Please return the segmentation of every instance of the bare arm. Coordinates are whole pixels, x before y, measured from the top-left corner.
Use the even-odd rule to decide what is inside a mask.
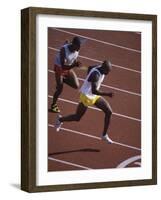
[[[107,94],[107,92],[103,92],[97,89],[97,82],[99,78],[99,74],[97,72],[93,72],[88,79],[89,82],[91,82],[92,88],[92,93],[96,95],[105,96],[107,96],[112,97],[113,95],[113,93],[112,92],[108,92]]]

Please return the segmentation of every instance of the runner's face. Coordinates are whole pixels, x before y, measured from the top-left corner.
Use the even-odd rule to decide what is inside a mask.
[[[75,51],[79,51],[80,49],[80,45],[76,44],[72,44],[72,50]]]
[[[104,64],[103,65],[103,72],[106,76],[110,71],[110,67],[108,65]]]
[[[104,70],[104,74],[106,75],[110,72],[109,67],[105,67]]]

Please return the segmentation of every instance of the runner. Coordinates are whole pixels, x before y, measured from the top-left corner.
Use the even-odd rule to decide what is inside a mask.
[[[92,106],[94,105],[105,113],[104,124],[104,128],[102,134],[102,139],[107,141],[109,143],[113,143],[113,142],[110,138],[108,133],[107,132],[109,126],[112,113],[112,110],[109,104],[102,96],[114,97],[112,92],[103,92],[99,90],[100,87],[106,75],[111,71],[112,67],[112,66],[111,62],[107,60],[108,61],[105,61],[100,65],[95,66],[91,67],[87,76],[80,90],[80,101],[76,110],[76,113],[74,114],[62,117],[63,116],[58,115],[56,121],[55,125],[56,131],[59,131],[63,122],[80,121],[80,120],[83,116],[87,110],[88,106]]]
[[[56,57],[54,64],[55,77],[56,81],[56,90],[53,96],[53,101],[51,105],[51,111],[55,113],[59,113],[60,111],[60,110],[57,105],[57,100],[63,90],[63,84],[65,83],[72,87],[72,88],[77,89],[79,88],[79,82],[77,76],[73,70],[72,69],[72,68],[81,66],[81,63],[78,61],[77,60],[79,52],[81,45],[81,41],[79,37],[74,37],[71,43],[67,42],[63,45]]]

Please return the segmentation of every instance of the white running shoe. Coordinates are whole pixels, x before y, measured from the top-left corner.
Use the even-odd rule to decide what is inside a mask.
[[[59,119],[61,116],[62,115],[57,115],[55,123],[55,128],[57,132],[61,130],[60,129],[63,123],[59,121]]]
[[[110,144],[114,143],[114,141],[112,141],[109,137],[107,133],[106,135],[104,135],[102,136],[102,140],[106,141]]]

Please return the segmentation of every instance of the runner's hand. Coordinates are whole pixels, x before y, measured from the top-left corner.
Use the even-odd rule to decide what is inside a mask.
[[[74,67],[81,67],[82,63],[80,61],[76,61],[71,65]]]
[[[114,93],[113,92],[109,92],[108,95],[108,96],[112,98],[114,95]]]
[[[75,66],[77,67],[81,67],[82,63],[80,61],[76,61]]]

